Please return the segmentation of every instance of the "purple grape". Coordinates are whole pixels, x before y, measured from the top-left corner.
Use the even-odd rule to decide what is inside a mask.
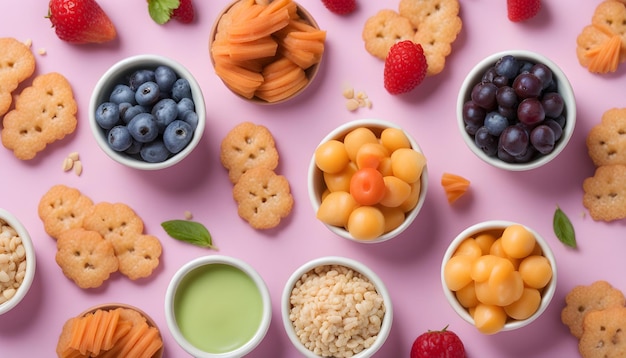
[[[539,78],[542,84],[542,89],[546,89],[547,87],[551,85],[553,76],[552,77],[552,72],[549,67],[541,63],[537,63],[531,68],[529,72]]]
[[[498,146],[505,150],[509,154],[515,157],[521,155],[525,153],[529,144],[529,136],[527,131],[520,126],[516,125],[512,125],[504,129],[499,138]]]
[[[464,103],[463,110],[463,119],[465,124],[470,124],[478,126],[482,126],[483,124],[486,113],[485,109],[481,107],[472,101],[468,101]]]
[[[519,102],[518,98],[515,91],[512,87],[508,86],[502,86],[497,89],[496,94],[496,98],[498,105],[507,108],[511,108],[516,107]]]
[[[546,125],[539,125],[531,131],[530,136],[530,142],[535,149],[542,154],[546,154],[551,153],[554,148],[556,140],[555,139],[555,134],[552,129],[552,128]]]
[[[517,121],[517,108],[507,108],[500,106],[498,106],[498,110],[497,108],[498,113],[505,117],[506,117],[510,124],[512,124]]]
[[[497,75],[495,68],[495,67],[492,66],[484,72],[482,78],[481,77],[481,82],[492,82],[493,80]]]
[[[476,132],[474,139],[476,146],[483,151],[486,155],[491,156],[495,156],[497,152],[498,148],[498,138],[493,136],[489,134],[489,132],[485,126],[479,128]]]
[[[520,63],[520,67],[518,73],[519,74],[525,73],[529,73],[531,68],[534,66],[534,63],[530,61],[524,60],[518,60]]]
[[[482,82],[475,85],[472,90],[471,94],[471,98],[476,104],[485,109],[490,110],[496,107],[496,95],[497,87],[493,83],[487,82]]]
[[[495,65],[495,70],[498,75],[506,77],[508,79],[513,79],[517,75],[520,65],[519,61],[514,56],[510,55],[505,55],[498,60]]]
[[[555,135],[555,142],[559,140],[561,138],[563,131],[563,129],[555,120],[551,119],[546,119],[543,124],[549,126],[553,131]]]
[[[542,89],[542,84],[540,79],[536,76],[530,73],[523,73],[518,75],[513,82],[513,88],[518,96],[518,97],[522,98],[538,97],[541,93]]]
[[[543,121],[545,118],[545,112],[541,103],[537,98],[525,98],[519,105],[517,111],[517,116],[520,122],[523,122],[524,124],[532,126]]]
[[[558,93],[554,92],[550,92],[544,94],[541,101],[543,107],[546,115],[546,117],[555,118],[561,115],[563,111],[564,107],[564,102],[562,96]]]

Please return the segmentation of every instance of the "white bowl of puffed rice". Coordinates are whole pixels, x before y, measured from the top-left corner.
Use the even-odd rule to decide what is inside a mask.
[[[388,336],[392,326],[393,314],[391,298],[383,282],[370,268],[355,260],[336,256],[328,256],[312,260],[299,267],[289,278],[282,293],[281,310],[284,327],[291,342],[300,353],[306,358],[331,357],[349,357],[360,358],[371,357],[382,347]],[[343,286],[341,292],[336,291],[337,284]]]
[[[21,222],[12,214],[4,209],[0,208],[0,315],[8,312],[19,304],[29,291],[35,275],[36,265],[36,257],[34,247],[30,236],[28,232]]]

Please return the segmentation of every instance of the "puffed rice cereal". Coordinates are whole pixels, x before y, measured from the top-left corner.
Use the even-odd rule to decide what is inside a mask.
[[[26,255],[25,248],[22,243],[22,239],[12,227],[0,218],[0,305],[13,297],[22,283],[26,273]]]
[[[370,347],[377,338],[386,311],[383,298],[377,291],[374,285],[365,277],[359,273],[347,267],[339,265],[324,265],[316,268],[303,275],[296,283],[290,297],[291,309],[289,317],[293,324],[296,333],[303,345],[316,354],[323,357],[350,357]]]

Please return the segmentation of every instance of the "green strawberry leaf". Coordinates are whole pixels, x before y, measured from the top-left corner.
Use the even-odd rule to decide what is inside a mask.
[[[180,6],[180,0],[148,0],[148,10],[151,18],[157,23],[161,25],[164,24],[170,20],[172,12]]]
[[[206,227],[202,224],[194,221],[184,220],[170,220],[161,223],[161,225],[169,236],[175,239],[198,246],[216,250],[218,249],[212,244],[212,238]]]
[[[574,228],[570,220],[564,212],[557,206],[553,218],[553,227],[555,234],[560,241],[567,246],[572,248],[576,248],[577,246]]]

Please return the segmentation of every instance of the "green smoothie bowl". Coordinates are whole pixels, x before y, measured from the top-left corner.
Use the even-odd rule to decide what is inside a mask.
[[[169,329],[178,344],[187,352],[196,358],[222,358],[241,357],[251,352],[263,339],[270,325],[272,312],[269,291],[264,281],[256,271],[246,263],[233,257],[218,255],[198,257],[184,265],[174,274],[166,291],[165,306],[166,321]]]

